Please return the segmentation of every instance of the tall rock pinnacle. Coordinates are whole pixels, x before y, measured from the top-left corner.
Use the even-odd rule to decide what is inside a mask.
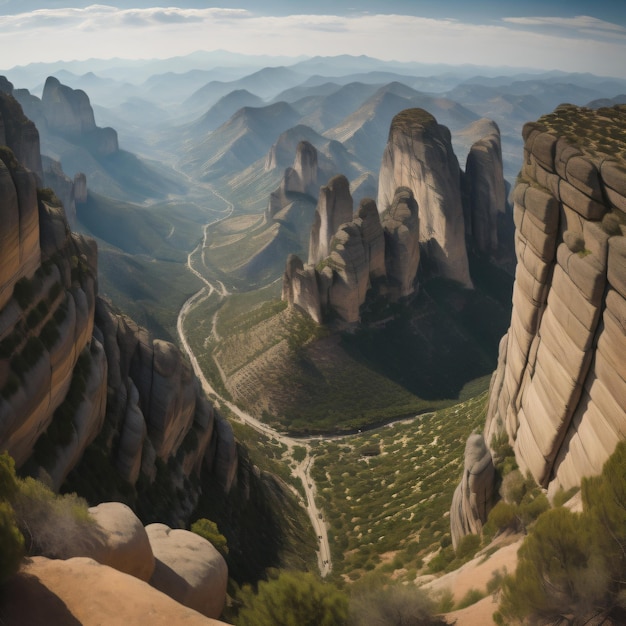
[[[384,152],[379,177],[378,210],[382,213],[392,205],[397,187],[407,187],[412,191],[419,208],[420,242],[429,265],[435,274],[457,281],[467,287],[472,288],[465,242],[465,231],[460,184],[461,174],[457,159],[452,149],[450,132],[445,126],[439,125],[433,116],[421,109],[408,109],[395,116],[391,125],[387,146]]]

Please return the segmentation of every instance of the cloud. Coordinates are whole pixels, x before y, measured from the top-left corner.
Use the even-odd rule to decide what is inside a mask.
[[[626,40],[623,27],[587,16],[567,18],[509,17],[497,22],[467,24],[455,19],[436,19],[394,14],[306,15],[269,16],[256,14],[243,9],[159,7],[139,9],[121,9],[102,4],[95,4],[81,9],[42,9],[32,12],[0,17],[0,59],[5,68],[34,61],[99,57],[155,58],[185,54],[198,50],[223,49],[246,54],[263,54],[292,56],[307,55],[362,54],[390,60],[453,64],[502,65],[626,75],[621,59],[626,58]]]
[[[509,17],[501,18],[504,22],[520,26],[543,29],[554,29],[558,31],[565,32],[573,36],[594,37],[600,38],[609,36],[623,37],[626,33],[626,27],[589,16],[584,16],[566,17]]]

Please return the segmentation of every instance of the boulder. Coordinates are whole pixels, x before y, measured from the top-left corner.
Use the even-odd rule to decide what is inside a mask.
[[[222,612],[225,603],[228,574],[226,563],[220,553],[205,539],[189,531],[178,529],[173,530],[163,524],[149,524],[146,529],[155,559],[155,569],[149,583],[178,602],[207,616],[217,618]]]
[[[5,626],[20,626],[42,624],[62,624],[66,626],[99,626],[103,624],[145,624],[147,619],[152,626],[171,626],[178,623],[187,626],[221,626],[223,622],[212,619],[180,604],[143,581],[87,558],[82,557],[65,560],[50,560],[43,557],[32,557],[20,573],[8,583],[2,607],[2,618]]]
[[[103,541],[95,547],[89,556],[98,562],[130,575],[144,581],[149,581],[154,571],[155,561],[146,530],[139,519],[129,507],[119,502],[105,502],[89,509],[89,513],[94,519],[103,533]]]
[[[495,476],[495,470],[490,452],[485,442],[483,435],[474,433],[468,438],[465,449],[463,478],[455,491],[450,512],[450,523],[452,540],[455,550],[460,539],[467,534],[479,533],[486,520],[493,501]]]

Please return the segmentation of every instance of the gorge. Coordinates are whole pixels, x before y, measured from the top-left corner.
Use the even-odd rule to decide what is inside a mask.
[[[247,124],[264,104],[237,93],[243,108],[181,157],[188,178],[171,169],[149,196],[147,191],[159,170],[145,163],[140,187],[132,176],[115,185],[114,195],[128,185],[145,206],[105,204],[95,189],[136,157],[122,154],[115,130],[97,128],[89,97],[50,77],[40,98],[0,80],[0,449],[9,451],[21,476],[37,477],[58,492],[76,491],[93,505],[112,499],[129,504],[150,536],[153,557],[168,562],[151,536],[181,537],[181,550],[193,549],[177,531],[199,518],[212,518],[227,539],[229,576],[239,584],[272,578],[272,568],[315,569],[315,551],[322,576],[345,585],[378,574],[410,583],[439,570],[433,566],[487,524],[501,485],[498,449],[511,445],[515,463],[551,500],[597,474],[625,434],[624,224],[626,212],[624,106],[584,108],[566,104],[524,127],[524,163],[508,205],[500,131],[497,123],[453,109],[451,130],[422,108],[405,108],[392,114],[377,181],[352,150],[369,135],[362,125],[341,144],[338,120],[308,110],[323,135],[302,124],[300,105],[264,110],[263,128]],[[172,290],[183,274],[193,277],[172,309],[180,347],[147,331],[101,295],[103,271],[108,285],[126,279],[108,266],[123,239],[125,263],[140,285],[145,267],[172,265]],[[48,147],[85,155],[92,173],[64,172],[67,161],[41,156],[40,133]],[[454,127],[454,114],[468,121],[465,169],[460,169]],[[220,138],[224,148],[235,129],[251,136],[200,163]],[[127,228],[128,224],[150,225],[161,248],[151,257],[146,231]],[[253,135],[257,142],[231,172],[227,165]],[[365,512],[358,506],[377,493],[390,493],[385,502]],[[510,295],[512,255],[511,217],[514,221],[515,281]],[[351,88],[351,93],[371,97],[372,89]],[[222,606],[200,612],[219,618]],[[395,85],[373,101],[403,90]]]

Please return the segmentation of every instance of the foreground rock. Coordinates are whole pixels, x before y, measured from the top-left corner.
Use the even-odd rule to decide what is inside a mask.
[[[163,524],[149,524],[146,529],[156,561],[154,572],[150,580],[150,584],[182,604],[196,610],[209,617],[219,617],[225,604],[228,573],[226,562],[216,549],[205,539],[191,532],[178,529],[173,530]]]
[[[132,625],[171,626],[180,624],[187,626],[220,626],[223,622],[208,618],[193,610],[180,604],[143,581],[86,558],[73,558],[66,561],[34,557],[7,586],[0,605],[0,618],[5,626],[37,626],[43,624],[70,626]]]

